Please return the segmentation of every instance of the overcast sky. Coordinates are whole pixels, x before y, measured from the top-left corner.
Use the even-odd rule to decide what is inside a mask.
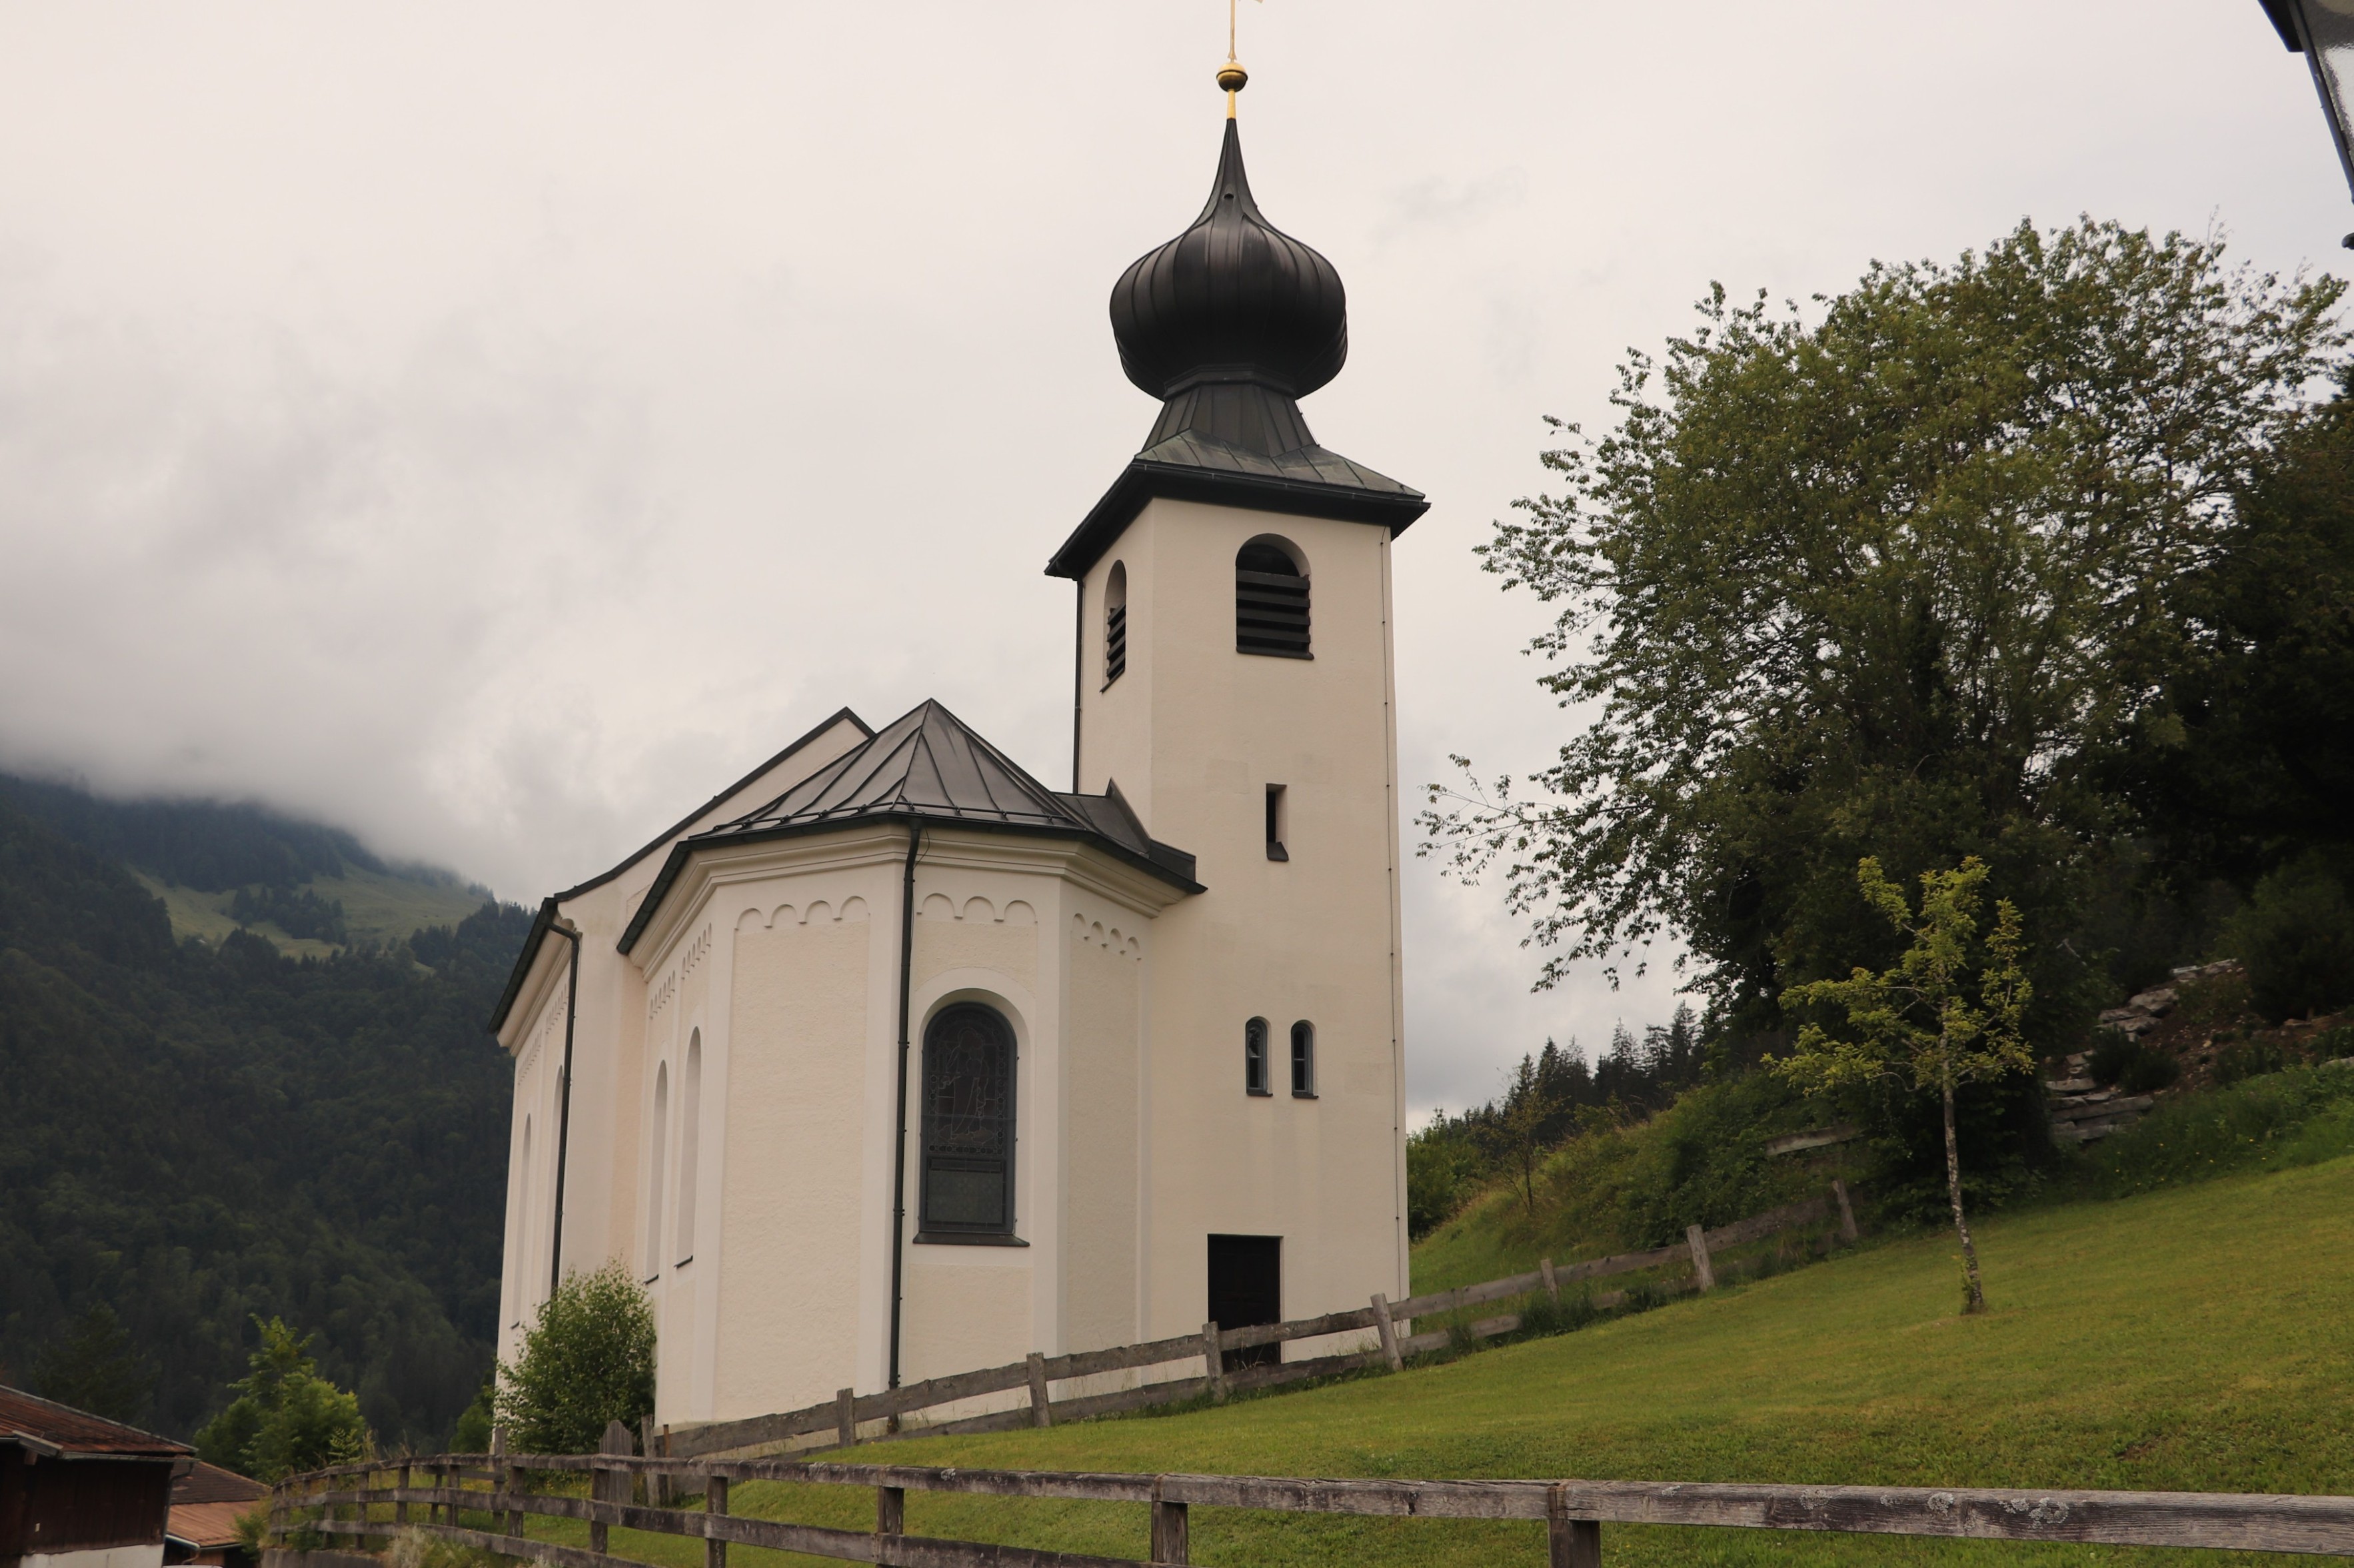
[[[384,853],[439,861],[522,901],[596,871],[839,705],[878,724],[936,695],[1050,782],[1067,779],[1070,588],[1040,567],[1143,439],[1155,408],[1120,376],[1105,314],[1112,280],[1198,210],[1216,157],[1226,7],[1217,0],[827,5],[5,3],[0,44],[0,767],[80,775],[103,791],[248,796],[353,828]],[[1335,260],[1351,293],[1351,364],[1304,408],[1320,440],[1434,498],[1399,547],[1397,641],[1403,781],[1438,779],[1458,751],[1490,773],[1539,767],[1569,731],[1520,651],[1543,617],[1478,570],[1470,550],[1512,500],[1541,486],[1542,413],[1602,423],[1618,357],[1683,329],[1711,281],[1799,298],[1844,287],[1873,259],[1949,258],[2029,217],[2229,231],[2237,255],[2273,269],[2338,265],[2353,216],[2302,60],[2283,51],[2255,0],[1979,0],[1979,4],[1269,0],[1243,5],[1244,142],[1263,209]],[[1457,888],[1422,861],[1406,872],[1410,1098],[1416,1110],[1484,1098],[1523,1050],[1665,1017],[1670,980],[1528,992],[1537,964],[1492,888]]]

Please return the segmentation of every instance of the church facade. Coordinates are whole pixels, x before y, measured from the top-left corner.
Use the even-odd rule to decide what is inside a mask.
[[[1146,442],[1046,567],[1076,585],[1075,779],[1051,789],[933,702],[877,728],[842,710],[610,872],[545,900],[493,1025],[516,1066],[500,1351],[506,1358],[562,1274],[624,1259],[653,1300],[660,1339],[656,1420],[672,1425],[765,1414],[987,1365],[1345,1308],[1408,1293],[1392,582],[1394,538],[1426,507],[1421,494],[1316,444],[1295,401],[1336,376],[1347,354],[1344,292],[1329,260],[1267,222],[1251,196],[1231,115],[1210,200],[1186,231],[1130,266],[1111,300],[1122,369],[1164,406]]]

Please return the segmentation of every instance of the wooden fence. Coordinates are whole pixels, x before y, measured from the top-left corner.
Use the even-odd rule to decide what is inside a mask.
[[[608,1555],[609,1532],[615,1527],[703,1540],[705,1568],[726,1568],[730,1543],[908,1568],[1114,1568],[1135,1561],[915,1536],[904,1530],[908,1490],[1129,1503],[1150,1507],[1150,1563],[1189,1563],[1190,1508],[1208,1506],[1319,1514],[1543,1522],[1552,1568],[1599,1568],[1603,1524],[1700,1526],[2318,1554],[2354,1554],[2354,1498],[2250,1495],[1543,1480],[1412,1480],[1004,1471],[773,1460],[695,1462],[601,1456],[451,1456],[344,1467],[289,1479],[272,1493],[267,1568],[326,1568],[332,1555],[286,1550],[308,1535],[365,1551],[404,1531],[562,1568],[610,1568],[633,1560]],[[753,1479],[873,1489],[875,1510],[872,1532],[731,1514],[730,1486]],[[704,1508],[647,1507],[633,1502],[638,1477],[703,1491]],[[525,1536],[526,1517],[586,1521],[587,1550]],[[590,1473],[587,1497],[532,1490],[534,1473]]]
[[[1400,1368],[1406,1357],[1446,1347],[1461,1330],[1476,1340],[1518,1331],[1524,1315],[1510,1311],[1460,1323],[1460,1314],[1475,1307],[1543,1292],[1558,1307],[1564,1287],[1661,1266],[1690,1264],[1691,1277],[1661,1283],[1662,1291],[1710,1290],[1716,1285],[1712,1254],[1789,1229],[1835,1220],[1842,1240],[1858,1238],[1849,1190],[1836,1180],[1823,1195],[1714,1229],[1689,1226],[1684,1242],[1661,1248],[1557,1266],[1546,1258],[1536,1271],[1389,1303],[1379,1294],[1364,1308],[1303,1319],[1229,1329],[1207,1323],[1197,1335],[1055,1356],[1033,1352],[1025,1361],[861,1395],[843,1388],[830,1401],[798,1410],[647,1434],[646,1452],[663,1458],[695,1458],[772,1446],[844,1448],[861,1441],[1037,1426],[1202,1397],[1222,1402],[1231,1393],[1374,1367]],[[1371,1330],[1378,1337],[1373,1348],[1289,1361],[1227,1367],[1229,1356],[1253,1348]],[[1203,1373],[1169,1376],[1111,1392],[1052,1397],[1052,1384],[1126,1371],[1150,1371],[1195,1362]],[[907,1416],[1023,1389],[1028,1403],[983,1414],[904,1425]],[[1458,1320],[1446,1327],[1414,1334],[1413,1320],[1438,1316]],[[1623,1305],[1626,1292],[1607,1290],[1590,1298],[1597,1309]]]

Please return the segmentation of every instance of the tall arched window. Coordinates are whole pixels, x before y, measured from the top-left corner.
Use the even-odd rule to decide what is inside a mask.
[[[1013,1229],[1014,1087],[1015,1049],[1012,1028],[999,1012],[983,1004],[954,1003],[932,1019],[924,1036],[922,1160],[920,1231],[935,1237],[1010,1235]]]
[[[691,1034],[682,1084],[682,1127],[677,1232],[673,1246],[679,1265],[691,1261],[695,1251],[701,1066],[699,1029]]]
[[[1271,1093],[1268,1055],[1269,1026],[1265,1018],[1254,1017],[1246,1022],[1245,1034],[1246,1090],[1248,1095],[1266,1096]]]
[[[515,1195],[516,1213],[514,1218],[515,1255],[523,1272],[516,1285],[514,1327],[521,1328],[531,1283],[539,1275],[533,1264],[533,1232],[531,1200],[533,1139],[533,1119],[526,1114],[522,1133]]]
[[[1308,580],[1298,555],[1286,542],[1263,535],[1246,544],[1236,556],[1236,648],[1241,652],[1302,658],[1310,657],[1310,603]]]
[[[658,1065],[653,1098],[649,1165],[644,1278],[649,1284],[660,1277],[663,1209],[665,1185],[669,1099],[667,1064]]]
[[[1307,1021],[1299,1021],[1292,1025],[1290,1033],[1291,1054],[1291,1093],[1298,1097],[1315,1097],[1314,1052],[1314,1026]]]
[[[1115,562],[1107,577],[1104,634],[1105,641],[1103,685],[1106,689],[1124,673],[1126,658],[1126,616],[1127,577],[1124,562]]]

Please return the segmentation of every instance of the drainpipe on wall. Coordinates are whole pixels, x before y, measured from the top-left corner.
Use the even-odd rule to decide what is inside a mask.
[[[559,1104],[558,1148],[556,1166],[549,1296],[553,1296],[560,1284],[566,1169],[568,1139],[569,1099],[572,1082],[575,1025],[577,1017],[577,986],[581,938],[578,930],[551,923],[550,931],[567,939],[571,947],[568,967],[566,1029]]]
[[[910,1015],[915,873],[921,832],[919,823],[911,820],[903,878],[896,1086],[896,1132],[895,1150],[888,1388],[899,1388],[905,1233],[905,1198],[910,1035]]]

